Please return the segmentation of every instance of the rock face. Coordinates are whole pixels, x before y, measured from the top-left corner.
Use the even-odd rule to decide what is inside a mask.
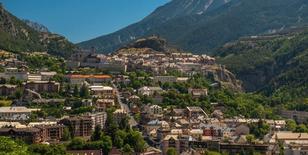
[[[222,87],[228,88],[232,90],[239,91],[243,91],[242,84],[242,82],[235,77],[235,75],[225,68],[226,67],[218,64],[215,65],[207,66],[205,68],[204,74],[208,77],[213,78],[214,81],[218,81]]]
[[[153,50],[163,52],[167,51],[167,43],[165,39],[160,38],[156,36],[151,36],[151,37],[140,39],[124,47],[127,48],[149,48]]]
[[[28,20],[23,20],[26,24],[35,30],[39,32],[43,32],[48,33],[50,32],[47,27],[41,24]]]

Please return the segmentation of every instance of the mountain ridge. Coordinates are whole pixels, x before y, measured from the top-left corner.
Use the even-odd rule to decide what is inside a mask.
[[[227,44],[218,51],[221,51],[217,54],[218,62],[223,64],[241,80],[246,90],[261,92],[274,98],[272,99],[278,99],[283,102],[289,102],[292,98],[296,102],[308,96],[308,80],[307,76],[308,74],[307,70],[308,66],[307,59],[308,61],[308,28],[306,27],[302,29],[295,29],[279,34],[279,33],[263,36],[257,36],[242,38],[238,41]]]
[[[39,32],[22,20],[18,18],[9,12],[4,8],[2,4],[0,4],[0,49],[13,52],[47,52],[53,55],[66,57],[70,55],[77,48],[74,44],[70,42],[64,37],[60,35],[47,32]]]
[[[116,32],[87,41],[79,43],[78,46],[85,48],[95,47],[100,51],[111,52],[122,46],[135,40],[155,34],[167,39],[172,44],[187,51],[191,51],[195,53],[200,53],[213,54],[218,47],[230,41],[235,40],[242,36],[262,34],[263,33],[270,33],[294,26],[301,26],[308,23],[308,17],[307,19],[308,10],[303,8],[308,7],[308,2],[304,0],[261,0],[256,2],[255,0],[233,0],[229,1],[221,0],[213,1],[203,14],[200,13],[206,4],[210,4],[211,0],[185,0],[183,4],[178,0],[174,0],[158,8],[151,14],[140,21]],[[193,3],[186,9],[178,9],[188,2]]]

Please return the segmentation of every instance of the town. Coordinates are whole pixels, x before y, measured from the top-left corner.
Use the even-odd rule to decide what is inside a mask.
[[[139,40],[134,46],[123,48],[112,54],[106,55],[100,54],[93,50],[76,52],[66,60],[54,57],[46,53],[32,53],[24,54],[1,51],[0,83],[0,136],[6,136],[16,140],[21,140],[31,148],[34,152],[43,150],[41,145],[46,145],[73,155],[89,154],[94,155],[108,154],[112,155],[131,154],[149,155],[194,154],[267,154],[300,154],[307,153],[308,141],[307,125],[308,113],[283,109],[274,112],[268,110],[267,105],[256,99],[261,104],[255,105],[245,105],[237,106],[238,102],[244,102],[245,97],[239,96],[242,92],[241,83],[223,65],[219,65],[214,58],[206,55],[198,55],[171,50],[160,52],[154,47],[141,46],[148,40]]]

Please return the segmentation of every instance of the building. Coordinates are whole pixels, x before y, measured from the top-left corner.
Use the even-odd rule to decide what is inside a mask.
[[[83,116],[84,117],[79,116],[76,116],[72,117],[66,118],[60,121],[61,124],[63,124],[69,128],[71,133],[76,137],[87,137],[91,136],[93,129],[93,121],[91,117]]]
[[[155,76],[153,79],[155,83],[160,83],[158,82],[163,83],[170,83],[177,82],[177,77],[173,76]]]
[[[281,111],[282,118],[283,117],[290,119],[294,119],[296,122],[300,123],[304,123],[307,122],[308,118],[308,112],[300,111],[294,111],[285,110]]]
[[[3,96],[10,96],[14,95],[17,90],[17,85],[0,85],[0,95]]]
[[[95,104],[95,107],[97,111],[106,111],[106,109],[114,106],[115,104],[115,103],[114,99],[98,99]]]
[[[92,95],[97,97],[100,98],[109,99],[113,99],[115,95],[115,91],[114,88],[113,88],[109,86],[90,86],[89,88]]]
[[[208,90],[206,89],[195,89],[189,88],[188,90],[188,94],[192,95],[194,98],[198,98],[203,96],[207,96],[208,94]]]
[[[147,86],[140,88],[138,90],[138,94],[147,96],[151,96],[157,94],[159,94],[163,92],[163,89],[159,87],[145,87]]]
[[[52,93],[58,93],[60,90],[60,83],[53,81],[29,81],[25,83],[24,84],[25,89],[29,89],[34,91],[36,92],[43,93],[41,92]]]
[[[179,154],[183,152],[188,150],[189,148],[189,136],[170,135],[166,135],[162,141],[161,144],[161,148],[163,155],[166,155],[169,148],[175,148],[177,152],[177,154]]]
[[[27,143],[39,143],[44,141],[44,136],[42,130],[41,130],[37,128],[0,128],[0,136],[6,136],[10,137],[14,139],[17,139],[25,141]]]
[[[89,113],[84,116],[86,116],[91,118],[93,123],[92,125],[92,129],[94,132],[95,127],[99,125],[103,130],[105,128],[105,124],[107,117],[107,113],[105,112],[98,112],[96,113]]]
[[[187,107],[186,109],[187,113],[187,117],[190,118],[207,117],[209,116],[204,112],[204,110],[202,108],[198,107]]]
[[[110,75],[88,75],[74,74],[70,74],[66,76],[66,77],[69,81],[71,84],[76,85],[81,85],[86,81],[90,83],[98,83],[109,82],[113,79],[112,78]]]
[[[25,107],[0,107],[0,120],[27,120],[30,116],[31,112],[35,111],[39,111],[41,109],[29,109]]]
[[[113,112],[114,118],[117,122],[119,122],[123,119],[127,117],[127,112],[123,109],[118,109]]]
[[[28,79],[28,74],[30,73],[23,71],[18,71],[18,69],[16,68],[6,68],[4,73],[0,73],[0,78],[5,78],[3,79],[9,80],[14,77],[17,81],[18,80],[24,81]]]
[[[48,81],[56,75],[57,75],[57,72],[40,72],[41,78],[43,81]]]
[[[61,141],[62,137],[63,137],[63,133],[65,126],[63,125],[53,124],[55,125],[36,125],[35,127],[43,131],[42,132],[44,138],[44,142],[57,142]]]
[[[66,151],[68,154],[73,155],[103,155],[102,150],[70,150]]]

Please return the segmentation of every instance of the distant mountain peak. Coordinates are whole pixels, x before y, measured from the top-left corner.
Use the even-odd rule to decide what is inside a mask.
[[[169,43],[186,51],[190,51],[196,53],[214,54],[217,48],[230,41],[233,41],[243,36],[274,32],[282,28],[289,28],[293,26],[308,25],[308,9],[304,9],[308,4],[308,0],[173,0],[168,3],[158,8],[152,13],[141,21],[116,32],[77,44],[82,48],[88,49],[94,47],[100,51],[111,52],[125,45],[130,43],[139,38],[143,38],[155,34],[167,39]]]

